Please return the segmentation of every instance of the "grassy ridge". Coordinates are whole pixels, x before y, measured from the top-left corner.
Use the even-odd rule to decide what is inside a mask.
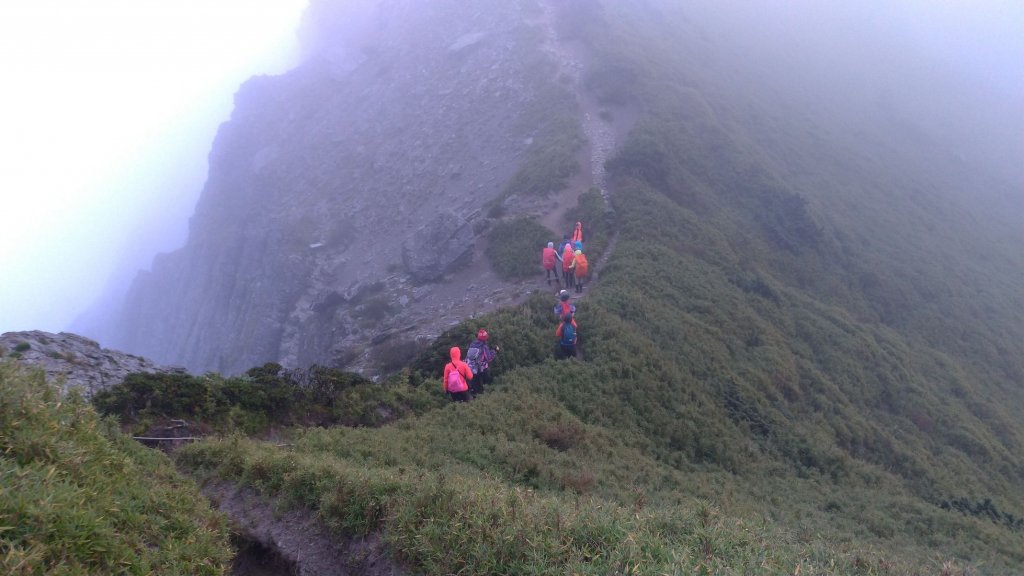
[[[765,522],[729,517],[709,502],[682,497],[683,502],[650,506],[642,489],[633,490],[627,504],[588,495],[593,489],[593,476],[579,469],[597,461],[629,462],[635,466],[601,478],[641,486],[644,476],[672,475],[598,429],[584,425],[540,395],[498,393],[469,407],[453,406],[406,424],[377,431],[331,429],[307,431],[288,451],[237,438],[188,447],[177,456],[186,467],[242,482],[294,505],[314,510],[342,534],[383,533],[396,556],[414,568],[428,574],[476,573],[515,574],[791,573],[796,567],[820,574],[900,573],[902,563],[890,561],[876,553],[818,539],[798,541]],[[519,407],[514,413],[505,409],[511,401]],[[494,434],[497,429],[514,435]]]
[[[84,400],[73,395],[61,400],[55,387],[45,382],[42,372],[26,372],[7,362],[0,365],[0,571],[6,574],[224,574],[231,556],[225,519],[212,511],[191,482],[179,476],[163,454],[147,449],[120,434],[112,422],[101,420]]]

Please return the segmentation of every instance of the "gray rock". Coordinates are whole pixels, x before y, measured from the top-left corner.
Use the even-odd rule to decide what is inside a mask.
[[[0,353],[4,359],[17,361],[21,365],[40,368],[45,371],[48,380],[58,383],[65,394],[75,387],[87,398],[99,391],[121,382],[128,374],[141,372],[152,373],[184,373],[184,368],[160,366],[142,357],[102,348],[96,341],[74,334],[63,332],[56,334],[40,331],[10,332],[0,335]]]
[[[414,238],[404,244],[402,254],[403,263],[407,272],[415,283],[421,284],[439,280],[445,275],[471,262],[475,243],[475,235],[471,224],[453,213],[441,213],[430,223],[419,231]]]

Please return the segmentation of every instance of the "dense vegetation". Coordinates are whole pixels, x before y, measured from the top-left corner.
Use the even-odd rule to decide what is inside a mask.
[[[378,385],[356,374],[318,366],[298,371],[287,371],[277,364],[269,363],[250,369],[243,376],[226,378],[214,373],[198,376],[183,374],[130,374],[124,381],[98,393],[93,398],[94,407],[102,414],[116,416],[123,425],[139,433],[170,419],[186,419],[205,432],[260,434],[273,427],[292,426],[375,426],[439,405],[440,400],[422,390]]]
[[[553,233],[530,217],[518,217],[498,224],[489,232],[487,256],[494,270],[505,280],[518,280],[535,276],[540,260],[540,250],[546,243],[554,240]]]
[[[223,574],[231,557],[225,520],[211,510],[191,482],[179,476],[163,454],[144,448],[121,434],[114,422],[100,419],[88,404],[75,394],[59,400],[57,388],[45,382],[42,372],[28,372],[8,363],[0,363],[0,572],[12,575],[49,574],[83,575],[88,574]]]

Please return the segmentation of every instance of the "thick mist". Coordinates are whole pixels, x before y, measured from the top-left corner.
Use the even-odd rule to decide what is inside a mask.
[[[304,0],[211,3],[107,0],[80,4],[45,0],[7,3],[0,10],[0,50],[5,89],[0,94],[0,149],[5,165],[0,177],[0,332],[31,329],[64,330],[93,303],[103,299],[87,316],[104,315],[103,302],[114,304],[138,269],[148,267],[153,255],[182,245],[188,221],[206,176],[206,156],[218,125],[230,116],[233,92],[248,76],[286,71],[297,59],[296,30],[305,4]],[[73,327],[88,332],[88,317]]]
[[[829,2],[763,0],[755,3],[728,0],[714,3],[696,2],[672,8],[707,26],[710,40],[733,57],[722,64],[758,80],[751,90],[767,87],[806,107],[792,112],[811,110],[826,114],[850,134],[865,128],[863,121],[883,118],[882,130],[913,132],[923,145],[945,147],[953,160],[977,166],[1014,186],[1024,183],[1024,27],[1024,3],[1002,0],[942,3],[908,0],[893,2]]]

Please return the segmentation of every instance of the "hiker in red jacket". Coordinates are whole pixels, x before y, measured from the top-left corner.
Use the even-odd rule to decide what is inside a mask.
[[[446,393],[450,394],[453,401],[460,402],[467,402],[472,399],[469,389],[468,382],[472,380],[474,375],[469,367],[465,362],[461,361],[461,351],[457,346],[450,349],[451,362],[445,365],[443,376],[443,388]]]
[[[546,281],[549,286],[551,278],[553,275],[556,282],[560,284],[560,278],[558,273],[555,269],[556,262],[559,258],[554,248],[553,242],[548,242],[547,246],[542,251],[542,265],[546,272]]]

